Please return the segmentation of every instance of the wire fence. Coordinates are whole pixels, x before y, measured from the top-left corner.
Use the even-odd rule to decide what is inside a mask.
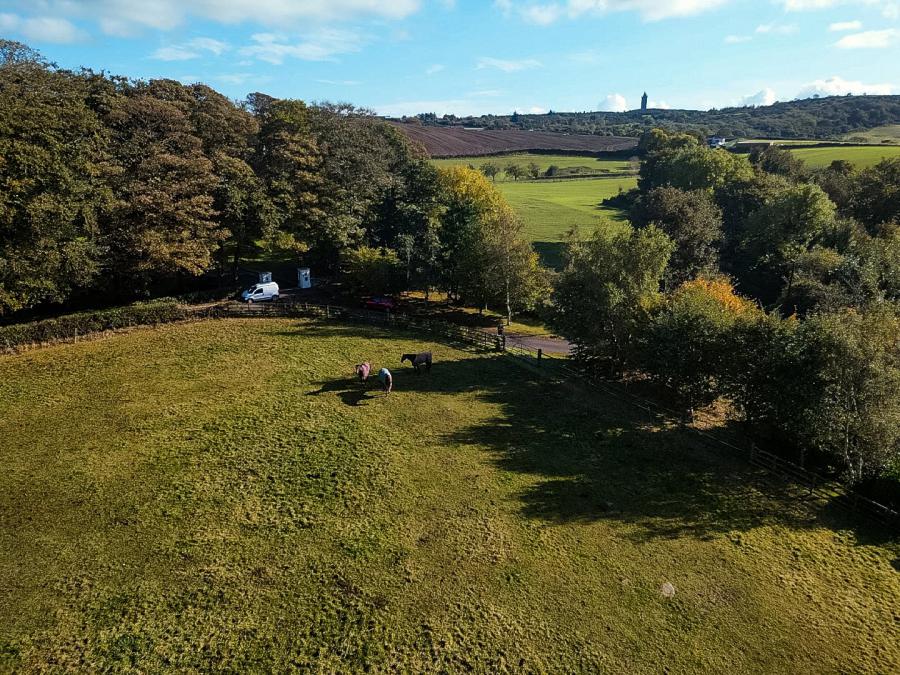
[[[541,349],[535,349],[515,340],[479,329],[421,316],[283,300],[262,304],[249,304],[237,302],[223,303],[202,309],[204,316],[229,317],[304,317],[362,323],[409,330],[424,331],[451,341],[505,354],[538,367],[548,376],[554,376],[571,382],[576,381],[618,400],[640,409],[650,415],[683,420],[683,414],[668,408],[658,402],[637,396],[574,366],[570,359],[557,356],[548,359]],[[754,445],[741,446],[713,431],[684,424],[685,428],[711,443],[747,459],[750,464],[780,478],[805,488],[809,497],[839,505],[868,516],[885,525],[900,528],[900,512],[849,489],[833,479],[818,474]]]

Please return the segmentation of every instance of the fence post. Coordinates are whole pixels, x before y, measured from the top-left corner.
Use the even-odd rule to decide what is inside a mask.
[[[542,360],[543,353],[541,348],[538,348],[537,353],[537,360],[539,365],[541,364]]]

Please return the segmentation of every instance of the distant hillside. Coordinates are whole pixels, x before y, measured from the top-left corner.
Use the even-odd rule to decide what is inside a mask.
[[[637,144],[636,138],[591,135],[567,134],[537,131],[524,131],[513,128],[497,130],[493,129],[473,130],[457,126],[443,126],[423,125],[417,121],[397,124],[409,137],[423,145],[433,157],[481,156],[514,152],[557,151],[590,154],[601,152],[626,152],[634,149]]]
[[[454,116],[437,117],[429,113],[417,117],[423,124],[434,127],[471,126],[505,130],[510,129],[610,136],[639,136],[647,127],[662,126],[674,129],[698,131],[705,134],[732,137],[836,140],[847,134],[882,126],[900,124],[900,96],[845,96],[801,100],[779,103],[769,106],[732,108],[706,111],[653,109],[642,113],[638,110],[621,113],[601,112],[530,114],[514,114],[510,116],[486,116],[458,118]]]

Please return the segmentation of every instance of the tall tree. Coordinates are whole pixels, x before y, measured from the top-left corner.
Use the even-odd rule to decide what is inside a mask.
[[[547,276],[550,272],[540,267],[538,255],[527,240],[522,236],[523,224],[510,208],[500,210],[494,222],[490,223],[485,232],[487,242],[486,251],[492,300],[504,309],[508,326],[511,322],[514,312],[533,309],[539,301],[548,297],[551,289]]]
[[[743,247],[757,263],[758,268],[768,275],[768,291],[770,300],[786,285],[785,295],[790,297],[794,280],[802,255],[807,252],[824,237],[834,224],[836,208],[819,186],[808,184],[800,184],[788,187],[773,197],[761,208],[748,218]]]
[[[876,165],[860,172],[851,191],[850,206],[851,213],[871,232],[876,232],[879,225],[893,221],[900,224],[900,158],[883,159]]]
[[[567,266],[560,276],[553,295],[555,310],[553,321],[562,334],[574,342],[581,359],[589,364],[605,364],[612,373],[624,367],[633,356],[637,339],[651,309],[660,302],[660,283],[675,244],[656,226],[651,225],[640,230],[615,231],[599,228],[590,239],[580,239],[574,232],[569,244],[569,258]]]
[[[86,90],[83,81],[70,73],[54,70],[41,62],[39,56],[18,43],[4,41],[0,46],[3,59],[0,63],[0,315],[48,301],[65,302],[76,290],[88,288],[99,276],[103,250],[98,231],[98,214],[109,205],[109,191],[102,182],[100,169],[106,144],[102,128],[97,118],[85,103]]]
[[[752,168],[745,158],[723,150],[711,149],[689,141],[687,137],[677,136],[673,138],[661,138],[647,144],[651,149],[647,154],[640,170],[639,187],[643,192],[658,187],[669,186],[687,190],[714,190],[734,181],[749,180],[753,174]]]
[[[216,222],[212,196],[217,183],[212,164],[203,152],[202,141],[193,132],[187,103],[158,97],[162,89],[171,92],[173,88],[139,84],[116,99],[105,121],[110,131],[117,173],[110,181],[117,198],[116,206],[104,221],[104,241],[110,252],[110,273],[133,292],[146,293],[155,283],[171,280],[181,274],[198,275],[210,268],[215,252],[228,233]]]
[[[666,276],[667,287],[674,288],[688,280],[718,273],[719,261],[719,245],[722,239],[722,213],[707,191],[687,192],[674,187],[656,188],[641,196],[631,209],[630,215],[631,223],[638,227],[645,227],[652,223],[657,225],[672,239],[676,247],[670,260]]]
[[[276,209],[278,228],[283,242],[293,242],[299,250],[324,237],[319,228],[325,217],[326,213],[321,203],[323,182],[319,172],[321,164],[321,153],[311,134],[307,107],[302,101],[274,100],[257,96],[259,124],[260,128],[257,146],[252,162],[257,174],[265,183],[269,198]]]

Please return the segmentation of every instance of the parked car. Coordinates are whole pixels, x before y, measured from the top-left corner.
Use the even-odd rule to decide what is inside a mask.
[[[364,304],[365,308],[373,310],[392,311],[396,310],[397,304],[393,298],[386,296],[376,296],[366,300]]]
[[[241,296],[243,300],[249,303],[264,301],[273,301],[279,299],[279,285],[275,282],[269,282],[267,283],[260,283],[242,292]]]

